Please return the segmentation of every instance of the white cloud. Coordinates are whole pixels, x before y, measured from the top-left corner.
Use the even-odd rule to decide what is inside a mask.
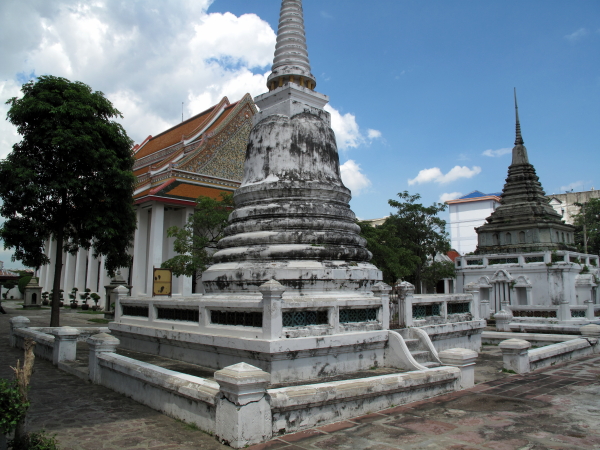
[[[372,139],[377,139],[382,137],[382,135],[381,131],[372,129],[368,129],[367,131],[367,135],[369,139],[374,140]]]
[[[439,203],[444,203],[445,201],[458,199],[464,195],[460,192],[452,192],[450,193],[444,193],[440,195],[439,199]]]
[[[5,119],[10,106],[5,104],[8,99],[20,96],[20,87],[14,80],[0,81],[0,159],[4,159],[12,149],[12,146],[20,140],[16,128]]]
[[[355,116],[350,113],[342,114],[330,105],[326,105],[324,109],[331,114],[331,120],[332,128],[336,136],[337,145],[339,150],[345,150],[349,148],[355,148],[364,143],[364,138],[360,132]]]
[[[499,157],[512,152],[512,148],[499,148],[501,149],[494,150],[490,149],[486,150],[482,153],[482,155],[490,157]]]
[[[254,14],[236,16],[230,13],[207,13],[211,0],[150,0],[142,2],[119,0],[99,0],[84,3],[77,0],[58,0],[51,2],[0,2],[0,61],[0,80],[12,80],[0,85],[2,98],[15,95],[14,88],[30,78],[29,74],[50,74],[84,82],[96,90],[102,91],[124,114],[123,126],[138,144],[150,134],[154,135],[181,121],[181,103],[185,102],[185,118],[198,113],[227,96],[232,103],[248,92],[254,96],[266,91],[265,73],[272,62],[276,36],[269,24]],[[0,158],[8,153],[13,129],[0,121]],[[7,85],[11,93],[6,94]]]
[[[444,184],[455,181],[461,178],[470,178],[480,173],[482,168],[475,166],[471,169],[466,166],[459,166],[457,165],[445,174],[437,167],[421,170],[415,178],[407,180],[409,185],[426,183],[431,182],[435,182],[440,184]]]
[[[349,160],[340,166],[341,175],[344,185],[350,189],[354,195],[359,195],[364,190],[371,186],[371,182],[364,173],[361,172],[360,165],[353,160]]]
[[[569,184],[565,186],[561,186],[559,192],[561,193],[572,190],[577,192],[583,190],[584,185],[584,181],[577,181]]]
[[[564,36],[565,38],[571,42],[575,42],[587,35],[589,34],[589,31],[585,28],[581,28],[570,34]]]

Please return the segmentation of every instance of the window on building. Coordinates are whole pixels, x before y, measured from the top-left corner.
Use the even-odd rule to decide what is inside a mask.
[[[520,232],[519,233],[519,242],[521,243],[525,243],[526,239],[525,241],[525,233],[526,232],[522,231]]]
[[[505,237],[506,243],[506,244],[510,244],[512,243],[511,240],[511,233],[506,233]]]
[[[499,235],[496,233],[494,233],[492,237],[493,245],[498,245],[499,243]]]

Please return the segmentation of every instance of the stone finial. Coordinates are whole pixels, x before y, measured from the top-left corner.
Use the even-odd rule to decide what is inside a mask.
[[[225,368],[214,373],[214,379],[219,383],[221,392],[230,401],[236,405],[241,406],[257,401],[264,397],[268,383],[270,382],[270,374],[258,368],[243,362]]]
[[[314,90],[316,83],[316,78],[312,75],[306,42],[302,4],[302,0],[282,0],[276,46],[272,68],[272,73],[268,76],[267,87],[271,90],[280,85],[280,80],[285,76],[291,81]]]
[[[283,285],[274,279],[272,279],[259,286],[258,290],[263,294],[263,297],[267,295],[273,296],[277,296],[277,295],[281,296],[286,289]]]
[[[10,328],[9,343],[11,347],[16,347],[17,340],[14,334],[14,330],[20,328],[24,328],[28,327],[30,323],[30,319],[24,316],[17,316],[10,319],[9,318]]]
[[[520,122],[518,112],[518,108],[516,90],[516,86],[514,90],[515,114],[516,112],[516,137],[514,145],[516,146],[519,145],[523,145],[524,143],[521,133]],[[528,161],[525,162],[528,163]]]
[[[475,361],[478,357],[478,353],[472,350],[461,348],[454,348],[440,351],[438,355],[443,365],[458,367],[461,371],[461,380],[460,385],[461,389],[467,389],[474,386],[474,371]]]
[[[59,362],[66,361],[72,361],[76,359],[76,349],[77,339],[81,332],[77,328],[65,326],[52,329],[51,334],[55,337],[53,351],[53,364],[57,366]]]
[[[389,285],[383,282],[379,282],[374,285],[371,288],[375,295],[380,296],[389,294],[389,293],[392,289]]]
[[[521,351],[529,349],[531,347],[531,343],[525,340],[513,338],[500,342],[499,346],[502,350],[506,349],[507,350]]]
[[[32,277],[26,286],[26,288],[34,287],[38,287],[39,286],[38,279],[37,277]]]

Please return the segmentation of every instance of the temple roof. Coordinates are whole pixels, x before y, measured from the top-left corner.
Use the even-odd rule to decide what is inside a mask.
[[[172,201],[177,204],[186,203],[193,204],[198,196],[203,195],[218,198],[221,192],[234,190],[238,188],[243,175],[243,166],[247,140],[252,124],[252,117],[257,111],[252,98],[247,94],[239,101],[231,104],[226,96],[217,104],[197,115],[160,133],[154,137],[150,136],[141,144],[134,147],[134,174],[137,178],[134,200],[136,204],[149,200]]]

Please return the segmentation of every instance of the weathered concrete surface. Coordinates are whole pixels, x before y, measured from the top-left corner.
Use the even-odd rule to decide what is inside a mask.
[[[336,423],[290,435],[285,435],[267,443],[250,447],[251,450],[274,449],[350,449],[354,450],[429,449],[450,449],[457,450],[480,449],[508,450],[517,449],[600,449],[600,431],[597,426],[600,413],[600,383],[598,378],[600,355],[563,365],[522,376],[514,375],[501,380],[478,385],[470,389]]]
[[[477,361],[475,378],[477,385],[472,389],[357,418],[292,435],[282,436],[267,444],[251,447],[257,450],[263,448],[312,449],[413,449],[417,448],[448,449],[592,449],[600,447],[600,436],[597,425],[600,414],[600,356],[591,357],[520,376],[501,373],[502,357],[499,347],[485,344]],[[108,389],[90,384],[57,369],[48,361],[36,360],[30,396],[32,403],[30,415],[32,429],[44,428],[56,434],[63,450],[128,449],[227,449],[210,436],[152,410]],[[11,301],[2,304],[9,314],[0,316],[0,377],[12,377],[9,365],[14,365],[17,358],[22,358],[22,352],[8,347],[8,319],[18,315],[26,315],[31,321],[31,326],[48,326],[50,310],[23,310]],[[80,327],[85,326],[90,316],[65,310],[61,324]]]

